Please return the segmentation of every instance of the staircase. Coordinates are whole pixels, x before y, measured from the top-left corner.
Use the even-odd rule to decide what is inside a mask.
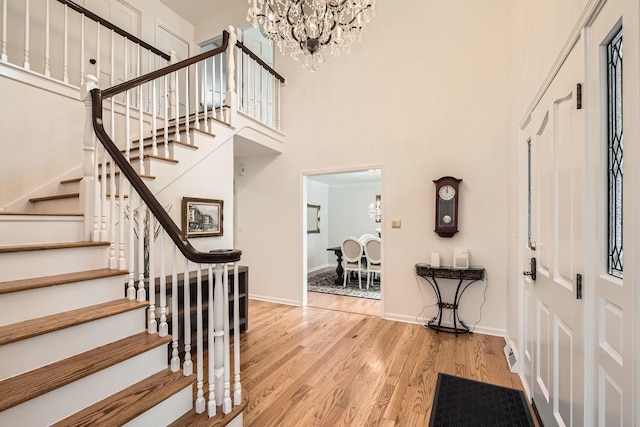
[[[14,201],[0,215],[0,356],[4,363],[0,371],[0,426],[82,425],[197,426],[242,425],[242,412],[248,400],[240,385],[239,336],[229,337],[230,322],[239,330],[238,317],[228,318],[228,274],[237,274],[240,250],[210,250],[233,242],[224,239],[202,252],[192,246],[176,224],[181,215],[176,205],[170,215],[155,195],[170,193],[171,186],[191,188],[188,177],[195,168],[210,167],[207,160],[222,157],[228,170],[232,170],[236,134],[245,151],[254,146],[280,152],[283,136],[274,126],[280,116],[255,105],[276,105],[250,86],[239,95],[235,92],[234,57],[239,57],[247,68],[239,77],[255,81],[250,73],[266,71],[276,76],[274,87],[284,80],[235,39],[232,27],[219,49],[138,77],[123,84],[85,96],[85,137],[75,145],[83,152],[83,163],[78,168]],[[208,286],[208,302],[184,293],[184,301],[197,300],[193,307],[179,307],[165,297],[177,295],[176,272],[185,274],[198,270],[196,290]],[[196,319],[197,326],[178,325],[186,331],[195,330],[196,342],[191,344],[191,335],[166,326],[178,324],[176,315],[180,310],[201,312],[204,305],[208,311],[208,326]],[[160,229],[159,245],[152,242],[148,254],[157,251],[149,272],[141,267],[147,253],[137,236],[153,229],[154,222]],[[208,66],[214,55],[226,55],[226,79],[205,78],[217,72]],[[230,105],[208,107],[196,94],[210,92],[226,95]],[[152,225],[138,224],[134,211],[152,213]],[[208,378],[204,378],[206,350],[213,355],[209,361]],[[223,183],[232,189],[232,176],[225,176]],[[84,74],[83,94],[92,77]],[[249,117],[248,110],[261,113],[260,117]],[[279,103],[279,90],[270,92]],[[199,69],[205,80],[197,79]]]
[[[0,214],[0,233],[3,237],[0,249],[0,269],[3,281],[0,286],[0,357],[6,361],[0,375],[0,425],[12,426],[77,425],[169,425],[225,425],[244,408],[246,401],[221,420],[196,414],[193,408],[195,377],[172,371],[167,363],[168,346],[172,340],[170,335],[162,337],[147,332],[147,312],[150,302],[125,299],[125,287],[130,272],[108,268],[109,242],[82,242],[84,217],[80,212],[78,184],[81,177],[61,181],[57,193],[30,199],[30,212]],[[201,151],[197,146],[172,139],[168,158],[148,154],[145,181],[152,182],[157,164],[178,167],[180,154]],[[190,139],[212,145],[213,134],[191,129]],[[151,152],[150,144],[145,144],[145,155]],[[100,174],[100,179],[110,180],[111,176]],[[139,152],[135,143],[130,152]],[[187,139],[183,128],[180,139]]]

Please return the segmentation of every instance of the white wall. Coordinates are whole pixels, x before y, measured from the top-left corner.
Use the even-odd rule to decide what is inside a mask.
[[[251,295],[298,305],[302,300],[301,174],[329,170],[383,167],[382,191],[385,216],[382,223],[383,247],[384,317],[414,322],[424,307],[434,302],[432,291],[414,277],[414,264],[427,261],[431,251],[443,253],[443,264],[451,264],[453,247],[468,246],[473,264],[486,265],[489,279],[483,308],[483,285],[472,286],[464,295],[460,316],[471,325],[480,319],[481,331],[501,333],[506,328],[507,199],[508,35],[507,0],[440,2],[433,0],[413,0],[401,2],[377,2],[377,12],[361,41],[353,46],[350,54],[330,59],[311,74],[287,56],[277,56],[278,71],[288,79],[283,91],[282,124],[287,137],[286,152],[278,157],[252,158],[245,162],[247,174],[237,179],[239,211],[237,219],[242,230],[237,243],[243,251],[243,261],[252,267]],[[434,179],[448,174],[464,179],[461,185],[460,232],[448,240],[434,234]],[[401,229],[390,229],[391,218],[403,221]]]
[[[375,230],[381,227],[381,223],[377,223],[369,217],[369,205],[375,202],[375,196],[381,194],[381,183],[364,183],[362,184],[334,185],[330,186],[329,195],[329,212],[331,223],[329,238],[328,247],[339,246],[346,236],[352,236],[358,238],[364,234],[372,234],[377,235]]]
[[[314,233],[306,234],[307,244],[307,271],[310,272],[328,266],[330,258],[327,249],[330,245],[328,243],[328,238],[330,231],[330,216],[329,185],[307,180],[307,204],[320,205],[320,233]]]

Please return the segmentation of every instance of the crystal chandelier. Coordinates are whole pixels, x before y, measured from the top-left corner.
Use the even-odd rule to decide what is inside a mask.
[[[262,30],[263,34],[284,53],[288,47],[291,51],[291,56],[296,60],[302,59],[304,67],[314,71],[319,64],[323,62],[327,54],[339,55],[341,50],[348,50],[352,42],[360,36],[366,25],[374,14],[375,0],[247,0],[252,6],[248,9],[247,21],[252,22],[254,27]]]

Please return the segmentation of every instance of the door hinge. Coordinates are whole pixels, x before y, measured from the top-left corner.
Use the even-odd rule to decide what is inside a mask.
[[[582,298],[582,276],[581,274],[577,274],[576,277],[576,296],[578,300],[581,300]]]
[[[578,83],[576,89],[576,106],[578,110],[582,109],[582,87],[581,83]]]

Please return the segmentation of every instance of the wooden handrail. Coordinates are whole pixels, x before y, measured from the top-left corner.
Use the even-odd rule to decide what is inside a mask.
[[[208,58],[224,52],[228,46],[229,34],[226,30],[223,33],[223,41],[221,46],[215,49],[184,60],[160,69],[146,74],[107,89],[102,92],[103,97],[107,98],[111,97],[140,85],[154,80],[170,73]]]
[[[170,55],[152,46],[117,26],[70,0],[57,0],[57,1],[86,16],[94,21],[139,45],[168,61],[170,60]]]
[[[91,89],[92,101],[92,124],[97,137],[120,170],[129,181],[138,194],[180,251],[188,260],[196,263],[205,264],[236,262],[240,260],[242,251],[236,249],[222,250],[216,250],[208,252],[202,252],[195,249],[148,188],[134,169],[107,134],[103,126],[102,110],[103,92],[99,89]]]
[[[237,41],[236,46],[240,48],[243,52],[250,56],[253,60],[257,62],[266,70],[275,77],[282,83],[285,84],[285,79],[278,73],[274,70],[266,63],[240,41]]]

